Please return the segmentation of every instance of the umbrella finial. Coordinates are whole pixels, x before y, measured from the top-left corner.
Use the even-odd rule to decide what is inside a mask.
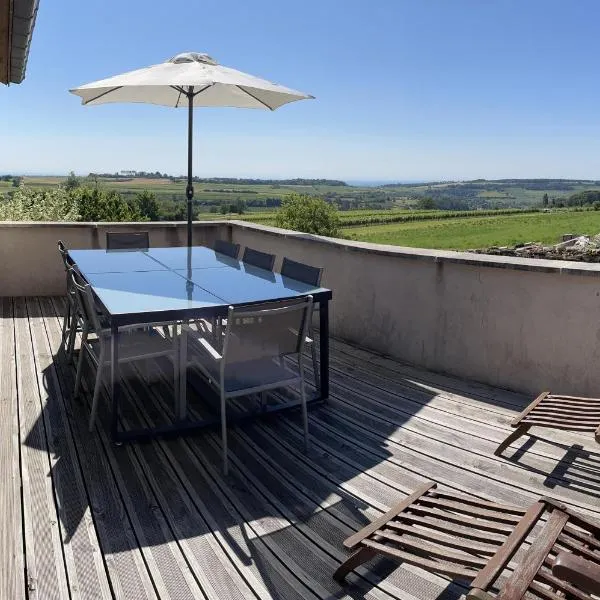
[[[218,65],[218,62],[211,57],[207,53],[189,52],[184,52],[186,53],[181,53],[173,57],[166,62],[178,64],[183,63],[187,63],[198,62],[207,64],[212,65]]]

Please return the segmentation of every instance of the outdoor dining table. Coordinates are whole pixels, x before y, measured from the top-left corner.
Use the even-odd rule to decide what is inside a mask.
[[[130,441],[159,435],[199,429],[215,424],[209,420],[196,421],[182,420],[151,429],[119,430],[119,415],[122,387],[119,371],[119,336],[121,327],[157,323],[173,323],[227,316],[228,306],[248,305],[312,295],[314,303],[319,305],[320,349],[320,369],[319,386],[315,396],[308,401],[309,405],[326,399],[329,392],[329,302],[332,297],[331,290],[310,285],[242,262],[203,246],[192,247],[155,248],[140,250],[70,250],[69,255],[92,288],[99,309],[106,318],[112,334],[111,355],[111,377],[109,389],[111,400],[111,435],[115,442]],[[274,412],[299,406],[299,402],[291,401],[267,407],[263,412]]]

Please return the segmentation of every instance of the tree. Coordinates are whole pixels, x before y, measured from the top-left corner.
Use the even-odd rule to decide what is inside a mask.
[[[417,209],[422,210],[436,210],[438,207],[434,199],[430,197],[419,198],[417,202]]]
[[[23,177],[18,176],[14,176],[12,179],[12,186],[14,187],[18,187],[22,184],[23,180]]]
[[[235,207],[235,212],[241,215],[245,212],[246,206],[246,204],[244,200],[238,197],[236,200]]]
[[[549,200],[548,195],[547,193],[544,193],[542,203],[544,207],[547,207],[548,205]]]
[[[152,221],[158,221],[159,219],[160,209],[158,201],[156,199],[155,194],[147,190],[144,190],[136,195],[136,201],[137,207],[142,217]]]
[[[69,174],[69,175],[64,184],[65,189],[70,191],[75,189],[81,186],[81,182],[80,178],[77,177],[73,171],[72,170]]]
[[[120,194],[114,191],[107,191],[100,188],[95,188],[81,187],[71,193],[78,198],[80,221],[139,221],[142,217],[139,211],[135,206],[131,206],[122,198]]]
[[[282,205],[276,214],[275,225],[279,227],[314,234],[332,236],[338,235],[340,221],[337,209],[323,200],[314,196],[298,194],[292,194],[282,200]]]

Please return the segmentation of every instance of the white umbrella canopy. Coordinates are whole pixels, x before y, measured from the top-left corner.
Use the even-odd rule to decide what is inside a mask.
[[[125,73],[78,87],[69,91],[80,96],[84,105],[92,105],[116,102],[147,103],[175,107],[188,107],[186,93],[193,87],[193,107],[220,107],[255,108],[274,110],[287,103],[298,100],[314,98],[312,96],[218,64],[215,60],[206,54],[190,52],[178,55],[163,63]]]
[[[192,145],[193,107],[229,107],[273,110],[291,102],[315,97],[236,70],[219,64],[207,54],[188,52],[177,55],[165,62],[80,86],[68,91],[81,97],[83,105],[96,105],[108,103],[145,103],[180,108],[188,108],[188,184],[186,190],[188,202],[188,246],[192,246]]]

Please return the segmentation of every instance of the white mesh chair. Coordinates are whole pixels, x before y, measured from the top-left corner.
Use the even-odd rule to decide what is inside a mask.
[[[305,445],[308,446],[308,421],[303,367],[301,357],[312,313],[313,301],[312,296],[292,300],[264,303],[249,307],[229,308],[222,351],[218,351],[196,330],[186,325],[182,326],[180,357],[182,366],[180,385],[180,417],[185,418],[185,398],[187,367],[190,363],[195,364],[220,395],[221,428],[223,452],[223,472],[228,473],[226,403],[228,399],[299,384]],[[298,367],[297,371],[288,366],[288,362],[281,359],[286,356],[295,357]]]
[[[80,389],[84,356],[87,354],[96,369],[96,375],[91,412],[89,422],[89,431],[93,429],[104,371],[108,367],[110,372],[111,330],[102,327],[97,311],[91,287],[83,278],[76,268],[71,268],[70,273],[75,291],[79,310],[83,316],[81,347],[78,361],[74,394],[77,398]],[[145,325],[120,328],[125,333],[119,337],[119,364],[127,363],[166,356],[170,356],[173,360],[175,397],[178,398],[178,343],[175,335],[172,340],[167,339],[156,329]]]

